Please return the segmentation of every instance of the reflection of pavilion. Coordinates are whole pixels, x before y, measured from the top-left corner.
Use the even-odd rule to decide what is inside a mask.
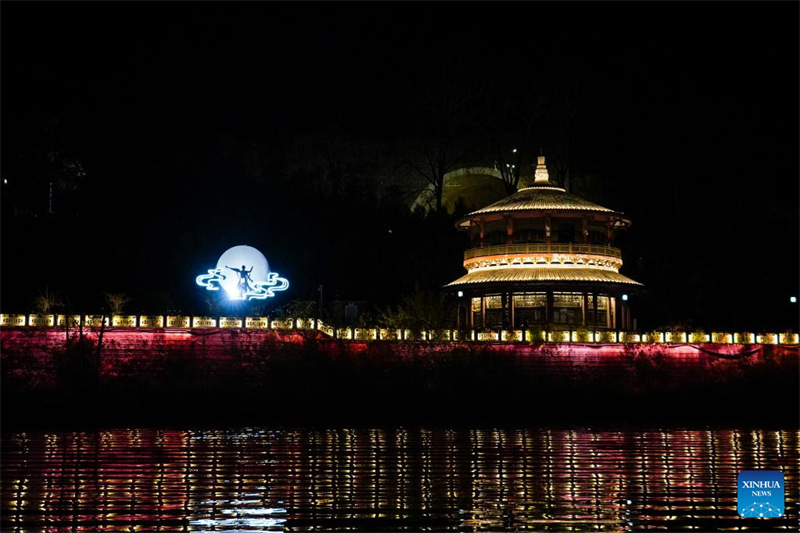
[[[544,158],[540,155],[533,185],[495,203],[471,213],[457,223],[458,228],[468,232],[473,246],[465,252],[464,266],[469,273],[449,284],[447,288],[464,292],[471,304],[467,320],[471,327],[499,326],[513,328],[540,323],[566,327],[584,326],[601,329],[631,329],[630,311],[622,296],[642,285],[618,273],[622,263],[620,250],[612,246],[614,233],[629,226],[631,221],[622,214],[570,194],[550,182]]]
[[[103,530],[269,529],[274,530],[323,529],[327,530],[474,529],[545,531],[647,529],[741,529],[736,506],[736,475],[743,470],[782,468],[788,484],[797,479],[800,433],[796,430],[713,430],[625,431],[481,429],[466,430],[374,429],[184,431],[143,429],[79,432],[10,434],[3,437],[3,477],[0,486],[4,530],[19,531],[76,529],[101,526]],[[787,500],[785,517],[773,519],[774,529],[790,529],[797,524],[797,501]]]

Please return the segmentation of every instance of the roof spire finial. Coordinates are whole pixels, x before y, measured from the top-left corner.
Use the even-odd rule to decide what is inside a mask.
[[[550,185],[549,174],[545,162],[545,156],[543,155],[538,155],[538,162],[537,166],[535,170],[534,181],[534,185]],[[540,153],[541,154],[541,147],[540,149]]]

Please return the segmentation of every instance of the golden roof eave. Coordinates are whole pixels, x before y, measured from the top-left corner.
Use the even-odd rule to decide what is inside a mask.
[[[456,287],[494,283],[503,283],[507,284],[520,283],[534,283],[539,282],[544,283],[559,282],[574,283],[578,282],[599,283],[609,283],[623,285],[641,286],[642,284],[631,279],[613,270],[591,268],[571,267],[496,267],[484,269],[475,270],[448,284],[444,287]]]
[[[568,193],[562,188],[551,186],[534,186],[521,189],[515,193],[501,200],[483,208],[473,211],[458,221],[456,227],[468,226],[471,221],[478,218],[500,216],[527,213],[572,213],[576,215],[603,215],[615,219],[617,225],[626,226],[630,225],[630,220],[621,213]]]

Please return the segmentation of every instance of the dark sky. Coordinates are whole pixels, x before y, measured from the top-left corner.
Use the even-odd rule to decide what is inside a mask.
[[[375,241],[393,221],[372,221],[369,207],[346,215],[347,202],[335,208],[282,195],[282,189],[265,189],[257,220],[233,215],[243,197],[257,196],[220,154],[224,139],[278,153],[293,135],[335,134],[390,143],[414,135],[424,114],[412,105],[441,72],[459,71],[460,79],[517,94],[514,106],[525,108],[524,92],[543,85],[582,96],[574,124],[576,172],[601,176],[600,202],[629,214],[635,223],[620,245],[626,247],[624,272],[653,286],[650,311],[664,320],[692,319],[709,300],[726,309],[733,324],[736,305],[750,318],[768,308],[782,323],[798,314],[785,303],[798,286],[798,2],[631,3],[154,3],[40,3],[2,2],[2,173],[14,186],[31,178],[19,161],[50,143],[46,127],[57,117],[57,134],[87,169],[80,216],[68,223],[3,217],[3,309],[25,305],[47,283],[73,293],[77,276],[89,291],[173,290],[227,242],[254,241],[284,271],[296,273],[299,298],[311,298],[318,283],[336,284],[333,273],[351,270],[335,246],[322,247],[315,239],[319,225],[340,224],[341,240],[364,242],[403,255],[402,246]],[[206,240],[183,229],[225,226],[229,228]],[[459,275],[459,259],[431,283],[443,283]],[[113,228],[145,228],[120,238]],[[658,316],[659,298],[675,309]],[[536,140],[545,147],[555,142],[544,133]],[[340,297],[362,297],[343,285]],[[4,185],[4,209],[13,190]],[[309,250],[325,248],[324,258]]]

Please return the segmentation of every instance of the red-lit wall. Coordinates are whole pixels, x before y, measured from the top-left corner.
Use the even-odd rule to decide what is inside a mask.
[[[787,370],[797,372],[798,346],[693,344],[623,344],[591,345],[551,343],[537,345],[518,343],[439,343],[384,341],[370,342],[338,341],[320,337],[305,337],[299,333],[249,330],[135,331],[110,329],[105,332],[99,365],[99,375],[106,380],[140,376],[156,376],[177,360],[192,367],[209,381],[245,365],[253,365],[268,357],[299,358],[312,347],[315,354],[331,358],[366,358],[376,362],[401,362],[413,358],[434,360],[438,357],[464,357],[487,354],[545,376],[580,379],[607,380],[623,386],[644,370],[656,369],[679,382],[690,382],[715,376],[734,377],[759,362],[787,365]],[[54,384],[56,353],[64,348],[66,339],[64,331],[3,328],[0,332],[4,378],[24,382],[28,388],[48,388]],[[90,333],[86,336],[96,342],[96,334]]]

